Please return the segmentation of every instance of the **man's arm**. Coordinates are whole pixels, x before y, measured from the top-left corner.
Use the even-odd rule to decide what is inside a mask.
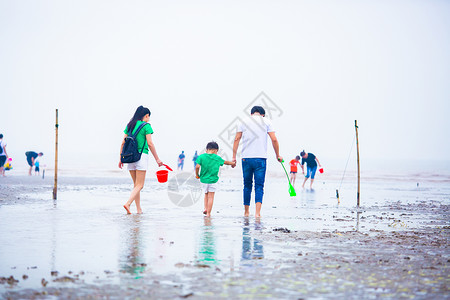
[[[236,161],[224,161],[225,166],[226,165],[228,165],[232,166],[233,169],[236,165]]]
[[[242,132],[237,132],[235,136],[235,138],[233,146],[233,159],[232,157],[233,162],[236,162],[236,156],[240,140],[241,140],[242,136]]]
[[[269,137],[271,138],[273,147],[276,155],[277,160],[280,162],[284,159],[279,155],[279,144],[275,134],[275,132],[268,132]]]
[[[317,160],[317,156],[315,159],[317,162],[319,166],[320,168],[321,166],[321,165],[318,159]]]

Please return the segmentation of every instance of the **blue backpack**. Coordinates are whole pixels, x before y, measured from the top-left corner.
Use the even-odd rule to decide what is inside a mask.
[[[140,152],[139,152],[136,138],[138,134],[143,127],[148,124],[148,123],[143,122],[137,129],[136,131],[132,136],[129,132],[129,135],[125,138],[125,142],[122,149],[121,156],[121,162],[124,163],[133,163],[139,161],[141,157],[141,155],[146,143],[144,142],[143,146]]]

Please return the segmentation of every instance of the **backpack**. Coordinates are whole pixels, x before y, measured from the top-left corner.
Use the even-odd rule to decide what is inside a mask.
[[[144,122],[137,128],[136,132],[132,135],[128,135],[125,139],[121,154],[121,162],[124,163],[133,163],[139,161],[141,157],[142,152],[145,146],[145,141],[140,153],[138,150],[137,142],[136,138],[138,134],[143,127],[148,124]]]

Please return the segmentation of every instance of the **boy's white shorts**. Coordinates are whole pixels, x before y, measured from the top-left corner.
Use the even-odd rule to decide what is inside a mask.
[[[138,161],[133,163],[129,163],[128,166],[128,170],[134,170],[147,171],[148,167],[149,154],[143,153],[141,155],[141,159]]]
[[[203,191],[205,194],[209,192],[216,192],[216,191],[218,187],[218,183],[207,184],[205,183],[201,183]]]

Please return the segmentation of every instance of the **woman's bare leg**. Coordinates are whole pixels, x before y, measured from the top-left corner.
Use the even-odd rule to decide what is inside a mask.
[[[142,210],[140,204],[140,192],[142,189],[144,185],[146,173],[146,171],[136,170],[131,170],[130,173],[134,183],[134,187],[129,198],[129,199],[124,206],[124,207],[129,215],[131,213],[130,209],[130,205],[131,205],[133,201],[136,201],[137,211],[138,213],[142,213]]]

